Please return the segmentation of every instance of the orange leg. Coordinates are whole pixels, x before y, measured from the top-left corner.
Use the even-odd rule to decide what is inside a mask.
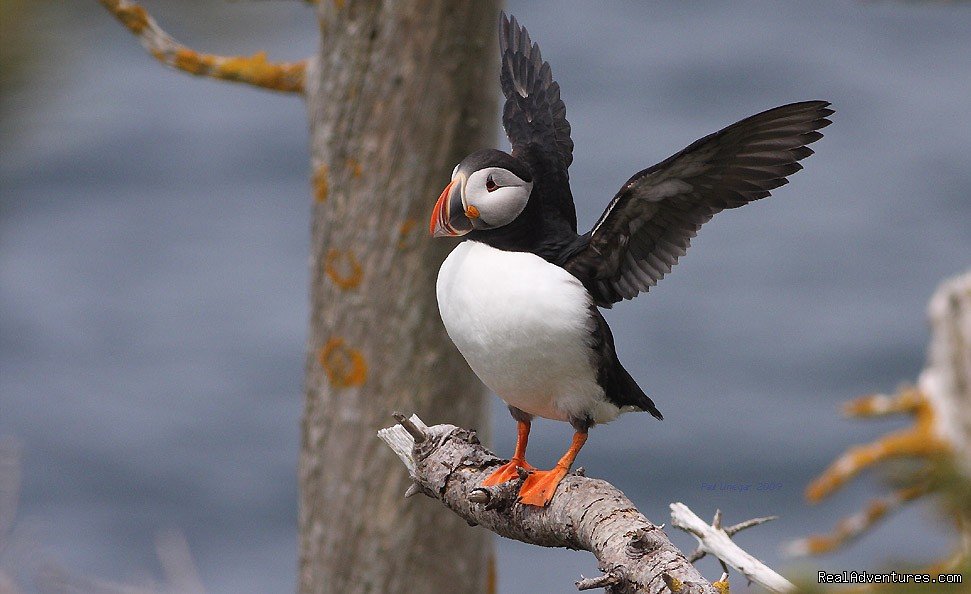
[[[519,496],[519,502],[528,505],[544,507],[549,503],[553,496],[559,483],[566,475],[587,438],[587,433],[578,431],[574,435],[570,448],[551,470],[534,472],[527,477],[520,489]]]
[[[510,461],[497,469],[488,477],[482,483],[483,486],[492,486],[518,478],[519,474],[518,468],[522,468],[529,472],[537,470],[525,461],[525,455],[530,427],[530,422],[518,421],[518,436],[514,454]]]

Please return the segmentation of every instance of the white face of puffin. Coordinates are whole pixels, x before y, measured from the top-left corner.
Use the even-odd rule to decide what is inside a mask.
[[[467,174],[459,163],[453,171],[452,179],[439,198],[432,213],[429,230],[433,237],[460,236],[474,230],[485,230],[499,228],[515,220],[524,210],[528,202],[533,185],[532,181],[526,181],[508,169],[497,166],[486,166]]]
[[[472,221],[473,228],[478,230],[491,229],[503,226],[515,220],[526,207],[533,184],[523,180],[507,169],[496,167],[487,167],[471,174],[464,184],[462,199],[465,213]]]

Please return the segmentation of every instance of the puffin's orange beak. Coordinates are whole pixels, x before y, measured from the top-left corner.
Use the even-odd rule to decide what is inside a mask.
[[[431,214],[429,229],[431,236],[436,237],[461,236],[472,230],[472,222],[468,217],[462,204],[460,179],[455,179],[447,185],[440,196]]]

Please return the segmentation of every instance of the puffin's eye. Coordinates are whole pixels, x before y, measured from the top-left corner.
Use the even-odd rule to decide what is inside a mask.
[[[492,192],[496,190],[499,186],[495,183],[491,174],[487,177],[486,184],[486,188],[488,192]]]

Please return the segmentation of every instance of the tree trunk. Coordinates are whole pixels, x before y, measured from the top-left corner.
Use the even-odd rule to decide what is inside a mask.
[[[483,389],[445,334],[435,302],[435,281],[440,263],[454,244],[429,240],[426,228],[430,210],[457,162],[472,150],[495,145],[497,113],[497,1],[399,0],[392,2],[336,0],[317,4],[322,46],[306,72],[314,188],[311,255],[311,314],[308,344],[306,398],[299,469],[299,591],[305,593],[484,592],[490,579],[491,546],[488,532],[474,529],[425,498],[403,499],[409,481],[390,451],[374,438],[393,410],[414,410],[426,418],[482,429],[488,424]]]
[[[917,385],[936,409],[937,433],[950,444],[956,465],[966,478],[971,479],[971,270],[963,274],[947,280],[938,287],[928,306],[928,315],[931,326],[931,339],[928,351],[928,360]]]

